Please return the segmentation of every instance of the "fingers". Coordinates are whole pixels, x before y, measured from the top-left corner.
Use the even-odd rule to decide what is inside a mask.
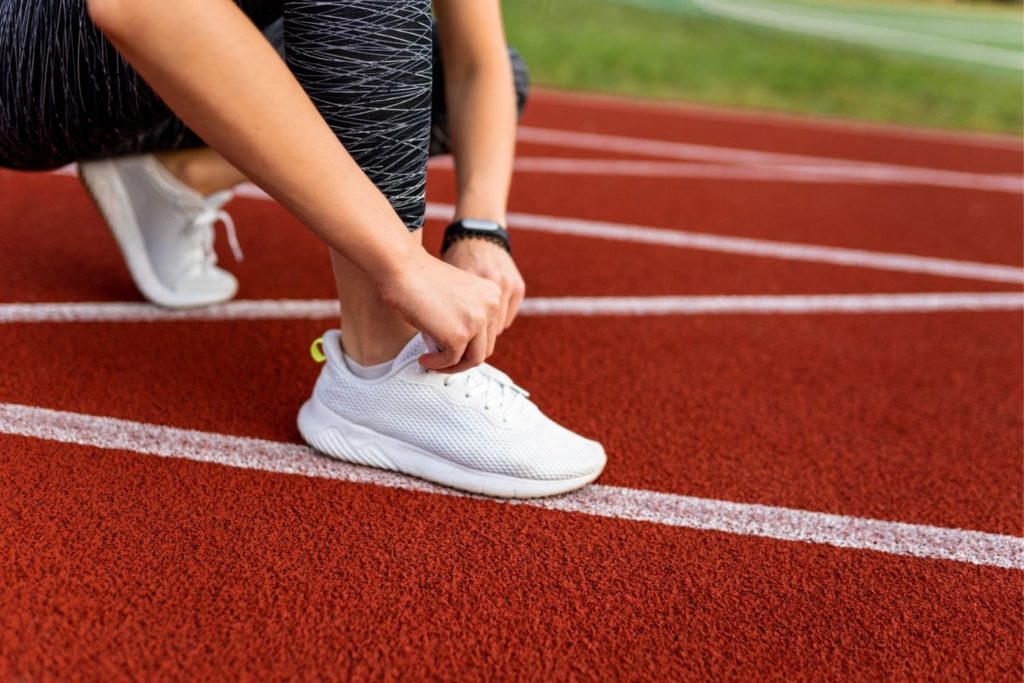
[[[490,315],[483,330],[468,344],[461,360],[449,372],[459,372],[476,366],[482,363],[494,353],[497,337],[501,330],[500,324],[501,308],[498,299],[491,308]]]
[[[492,355],[495,349],[497,337],[501,330],[499,323],[499,307],[497,302],[492,307],[491,315],[484,323],[483,328],[467,343],[460,345],[454,344],[442,349],[437,353],[431,353],[421,356],[420,361],[422,366],[435,371],[447,373],[457,373],[479,365]],[[461,346],[461,351],[456,351]]]
[[[444,259],[454,266],[495,283],[500,288],[501,298],[496,331],[499,335],[510,326],[518,313],[525,295],[525,283],[510,255],[502,249],[489,242],[474,240],[462,240],[446,252]]]
[[[525,292],[525,284],[517,272],[514,277],[494,275],[488,276],[492,281],[497,283],[501,290],[501,300],[496,329],[498,335],[510,327],[517,314],[523,300]]]
[[[500,329],[498,323],[499,301],[496,297],[489,309],[491,314],[480,322],[482,326],[469,341],[459,342],[436,343],[437,348],[429,353],[420,356],[419,361],[421,366],[437,372],[455,373],[472,368],[480,364],[493,354]]]
[[[492,279],[499,284],[502,294],[501,311],[499,322],[498,335],[510,327],[518,312],[525,294],[525,282],[512,261],[508,259],[508,267],[504,272],[495,275]]]
[[[420,365],[425,368],[436,371],[451,371],[446,369],[455,365],[463,357],[466,345],[452,345],[441,347],[436,351],[422,355],[419,359]]]
[[[512,290],[503,283],[498,283],[501,287],[501,299],[496,320],[496,326],[497,334],[499,334],[507,328],[509,306],[512,294]]]
[[[473,339],[466,348],[461,360],[453,366],[440,371],[454,374],[474,367],[481,364],[487,358],[488,342],[488,335],[482,334],[473,338]]]
[[[497,337],[500,333],[502,328],[501,328],[499,323],[494,323],[496,324],[489,325],[487,331],[487,351],[485,359],[490,357],[494,352]]]
[[[409,288],[416,296],[422,297],[407,315],[408,321],[437,342],[438,348],[428,348],[428,352],[419,357],[421,367],[438,372],[455,373],[477,366],[493,353],[497,336],[504,328],[504,315],[507,308],[505,294],[496,282],[437,262],[442,267],[430,281],[430,287]]]
[[[509,298],[507,311],[505,315],[503,331],[511,326],[518,313],[525,296],[525,284],[521,279],[511,288]]]

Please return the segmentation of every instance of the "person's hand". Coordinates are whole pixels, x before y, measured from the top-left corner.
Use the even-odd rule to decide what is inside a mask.
[[[421,366],[432,370],[451,373],[460,372],[480,364],[493,353],[496,336],[501,330],[502,292],[494,282],[444,263],[418,246],[410,255],[406,264],[392,280],[379,285],[382,298],[410,324],[436,341],[441,349],[420,357]]]
[[[488,240],[467,238],[456,241],[448,248],[443,257],[444,261],[463,270],[487,279],[497,284],[501,290],[501,302],[498,320],[498,334],[510,326],[515,318],[525,295],[525,283],[510,254],[500,246]]]

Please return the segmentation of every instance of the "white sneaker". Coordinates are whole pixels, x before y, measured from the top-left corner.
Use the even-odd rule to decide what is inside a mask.
[[[173,308],[209,305],[231,299],[237,291],[238,283],[234,276],[216,266],[213,225],[219,220],[225,224],[233,252],[240,261],[241,253],[230,216],[220,208],[233,196],[229,190],[204,197],[178,181],[149,154],[85,162],[79,164],[79,176],[118,243],[135,284],[146,298],[159,305]]]
[[[584,438],[550,420],[507,375],[486,364],[458,374],[435,373],[421,368],[417,359],[428,351],[420,335],[415,336],[392,363],[390,370],[382,378],[366,380],[353,375],[346,365],[340,343],[340,332],[334,329],[323,336],[323,350],[327,360],[310,397],[298,414],[298,429],[308,444],[325,454],[350,462],[396,471],[473,493],[508,498],[528,498],[554,495],[577,489],[596,479],[606,464],[606,455],[601,444]]]

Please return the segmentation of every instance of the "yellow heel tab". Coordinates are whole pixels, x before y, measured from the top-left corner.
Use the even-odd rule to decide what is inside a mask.
[[[310,353],[314,361],[318,363],[322,363],[327,359],[323,349],[323,337],[319,337],[312,342],[310,349]]]

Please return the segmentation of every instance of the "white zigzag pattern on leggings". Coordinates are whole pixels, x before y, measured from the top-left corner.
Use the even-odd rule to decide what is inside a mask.
[[[285,41],[287,63],[320,111],[355,160],[389,200],[410,229],[423,225],[425,202],[425,174],[430,131],[432,42],[429,0],[349,0],[340,3],[311,0],[285,3]]]

